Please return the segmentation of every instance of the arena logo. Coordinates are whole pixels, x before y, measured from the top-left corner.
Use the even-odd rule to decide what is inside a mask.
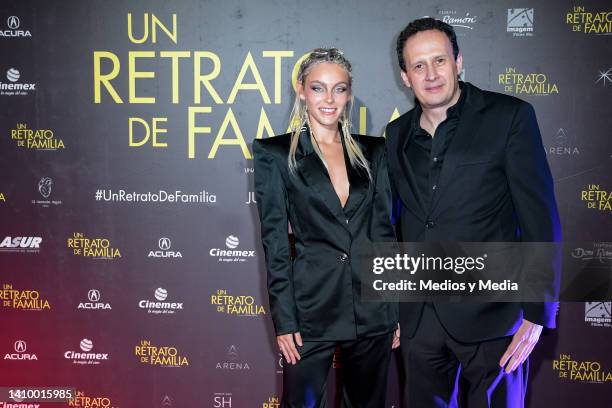
[[[27,345],[25,341],[21,340],[17,340],[14,344],[14,349],[15,353],[7,353],[4,358],[6,360],[16,360],[23,361],[27,360],[28,361],[38,360],[37,354],[32,354],[26,353]]]
[[[580,151],[578,147],[572,144],[566,130],[560,127],[553,138],[553,142],[556,146],[548,146],[546,151],[547,155],[562,156],[568,156],[579,155]]]
[[[110,359],[108,353],[102,353],[92,352],[93,348],[93,342],[87,338],[83,338],[80,342],[79,346],[81,351],[77,351],[69,350],[64,353],[64,359],[72,360],[73,364],[84,365],[98,365]]]
[[[21,22],[18,16],[8,16],[6,23],[6,29],[0,31],[0,37],[9,38],[17,38],[32,37],[31,32],[28,30],[21,29]]]
[[[612,33],[612,10],[602,11],[587,11],[585,7],[581,6],[574,6],[572,10],[566,14],[566,24],[572,26],[572,32],[580,32],[585,34],[608,35]]]
[[[597,81],[596,79],[595,83],[602,82],[603,87],[606,87],[607,82],[608,83],[612,84],[612,68],[609,68],[605,71],[601,70],[598,74]]]
[[[6,72],[6,79],[10,82],[4,82],[0,81],[0,95],[5,96],[27,96],[32,91],[36,91],[36,83],[20,82],[19,81],[21,78],[21,74],[19,70],[11,66]]]
[[[534,8],[514,8],[512,9],[508,9],[507,18],[507,32],[516,37],[524,37],[533,36],[534,30]]]
[[[27,123],[17,123],[15,128],[10,130],[11,140],[15,141],[17,147],[21,147],[33,150],[54,151],[66,148],[63,140],[55,137],[53,130],[49,129],[29,129]]]
[[[101,295],[99,289],[90,289],[87,294],[88,302],[80,302],[76,309],[95,310],[111,310],[112,308],[110,304],[101,301]]]
[[[260,315],[265,315],[266,313],[263,305],[257,305],[254,300],[254,297],[249,295],[231,295],[224,289],[218,289],[215,294],[211,294],[211,305],[216,306],[216,312],[221,313],[246,317],[256,317]]]
[[[279,397],[275,396],[271,396],[267,398],[267,400],[262,403],[262,408],[280,408],[280,401]]]
[[[439,19],[448,24],[456,28],[472,30],[474,29],[475,24],[477,24],[477,16],[472,15],[468,12],[463,14],[459,13],[455,10],[438,10]]]
[[[230,393],[214,393],[213,396],[213,408],[232,408],[232,394]]]
[[[112,247],[109,239],[105,238],[86,238],[83,233],[75,232],[72,237],[67,239],[67,247],[73,251],[73,255],[78,256],[95,259],[113,260],[116,258],[121,258],[121,253],[119,249]]]
[[[153,250],[149,251],[148,258],[182,258],[182,255],[180,251],[170,251],[172,244],[170,239],[166,237],[163,237],[158,240],[158,244],[159,250]]]
[[[237,249],[240,244],[239,238],[233,235],[231,235],[226,238],[225,243],[227,249],[213,248],[209,250],[209,256],[217,258],[218,262],[244,262],[255,257],[255,250],[243,250]]]
[[[585,302],[585,322],[589,324],[594,327],[612,327],[612,302]]]
[[[42,242],[42,237],[34,236],[15,236],[17,237],[6,236],[0,243],[0,252],[9,252],[36,253],[40,252],[40,246]]]
[[[171,398],[167,395],[165,395],[162,399],[160,406],[162,408],[169,408],[173,406]]]
[[[3,307],[12,309],[36,311],[50,310],[51,308],[48,300],[40,297],[40,291],[27,289],[25,290],[19,290],[13,288],[12,284],[4,283],[0,292],[0,305]]]
[[[612,211],[612,191],[607,191],[601,188],[600,184],[588,184],[581,192],[581,201],[586,202],[588,210],[589,209],[597,210],[601,212],[608,212]]]
[[[558,84],[551,82],[546,74],[538,72],[528,73],[523,73],[517,72],[516,68],[512,67],[506,67],[505,72],[498,75],[498,83],[504,86],[504,92],[519,95],[530,95],[545,96],[559,93]]]
[[[612,372],[609,371],[602,368],[602,364],[597,361],[582,361],[573,359],[571,355],[567,354],[560,354],[558,359],[552,360],[552,370],[558,373],[559,377],[565,379],[576,382],[593,383],[597,383],[601,384],[608,383],[612,383]]]
[[[228,349],[227,353],[227,357],[226,361],[218,362],[217,361],[215,369],[220,370],[227,370],[236,371],[251,370],[248,362],[243,361],[239,361],[238,349],[235,345],[231,345]]]
[[[68,404],[69,407],[88,408],[118,408],[113,405],[111,399],[105,396],[88,396],[84,391],[80,390],[75,390],[74,398],[71,399]]]
[[[144,299],[139,301],[139,308],[144,309],[150,314],[174,314],[178,310],[183,310],[183,303],[179,302],[165,302],[168,295],[167,289],[162,288],[157,288],[154,293],[156,301]]]
[[[149,340],[141,340],[139,345],[135,346],[135,355],[139,357],[140,363],[156,366],[165,367],[174,367],[179,368],[185,366],[189,366],[189,362],[186,356],[180,356],[178,349],[174,346],[153,346]]]
[[[62,200],[49,199],[52,193],[54,184],[53,179],[45,176],[40,179],[37,184],[37,188],[39,193],[43,200],[32,200],[32,204],[39,205],[44,208],[50,207],[52,205],[56,206],[62,204]]]

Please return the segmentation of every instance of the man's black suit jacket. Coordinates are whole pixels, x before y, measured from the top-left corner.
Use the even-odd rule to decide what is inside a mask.
[[[468,83],[463,83],[462,92],[467,92],[458,124],[445,155],[436,191],[427,208],[419,194],[412,169],[406,159],[405,150],[410,138],[414,115],[419,111],[416,107],[387,125],[386,131],[389,168],[392,187],[401,205],[398,228],[403,242],[434,242],[438,241],[493,242],[523,241],[528,242],[552,242],[560,240],[560,225],[553,184],[534,111],[530,104],[514,97],[482,90]],[[514,334],[523,318],[549,328],[554,327],[558,303],[546,303],[434,303],[437,313],[442,323],[451,335],[462,342],[479,341]],[[414,336],[422,311],[423,303],[401,303],[399,308],[402,336]]]
[[[372,183],[365,173],[357,171],[349,165],[344,143],[345,158],[350,185],[350,194],[343,209],[325,167],[313,148],[308,130],[303,129],[296,154],[297,170],[292,174],[287,166],[291,134],[253,141],[255,190],[260,220],[262,241],[266,256],[267,278],[270,308],[277,335],[299,332],[304,340],[348,340],[386,333],[394,329],[397,323],[397,304],[361,302],[361,281],[352,259],[368,251],[370,242],[395,241],[395,232],[391,223],[391,194],[386,163],[384,138],[354,135],[371,167]],[[288,220],[291,225],[295,240],[296,258],[291,261],[288,237]]]

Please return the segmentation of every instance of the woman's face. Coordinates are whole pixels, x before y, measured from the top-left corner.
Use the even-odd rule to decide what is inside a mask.
[[[298,83],[298,92],[299,96],[306,104],[310,122],[314,128],[321,126],[333,130],[337,130],[338,122],[351,96],[351,93],[349,76],[345,69],[334,63],[324,62],[316,65],[308,74],[302,84]]]

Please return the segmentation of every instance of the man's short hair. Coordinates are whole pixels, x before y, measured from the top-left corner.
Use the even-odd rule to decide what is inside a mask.
[[[437,30],[443,32],[448,38],[451,43],[455,60],[457,59],[459,52],[459,47],[457,41],[456,34],[452,26],[440,20],[429,17],[425,17],[410,22],[398,36],[396,49],[400,67],[404,71],[406,71],[406,65],[403,54],[404,45],[410,37],[420,32],[431,30]]]

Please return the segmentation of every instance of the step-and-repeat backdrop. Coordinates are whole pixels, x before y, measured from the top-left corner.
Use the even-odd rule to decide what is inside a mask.
[[[64,386],[77,391],[72,401],[48,406],[136,408],[145,407],[279,407],[283,369],[270,320],[253,185],[252,140],[286,132],[292,100],[296,66],[307,51],[320,45],[341,47],[354,66],[354,128],[361,133],[382,136],[385,124],[413,106],[413,98],[401,84],[394,48],[396,36],[411,19],[428,15],[455,25],[464,60],[463,78],[481,87],[525,99],[535,106],[548,159],[553,172],[566,241],[596,242],[574,251],[585,262],[610,262],[612,215],[612,108],[612,6],[606,1],[373,1],[357,0],[315,1],[280,0],[270,1],[23,1],[13,0],[0,3],[0,387]],[[612,397],[611,300],[560,305],[559,328],[543,337],[531,360],[529,407],[605,407]],[[391,368],[388,407],[400,407],[399,375],[395,361]],[[330,373],[328,400],[337,400],[339,359]]]

